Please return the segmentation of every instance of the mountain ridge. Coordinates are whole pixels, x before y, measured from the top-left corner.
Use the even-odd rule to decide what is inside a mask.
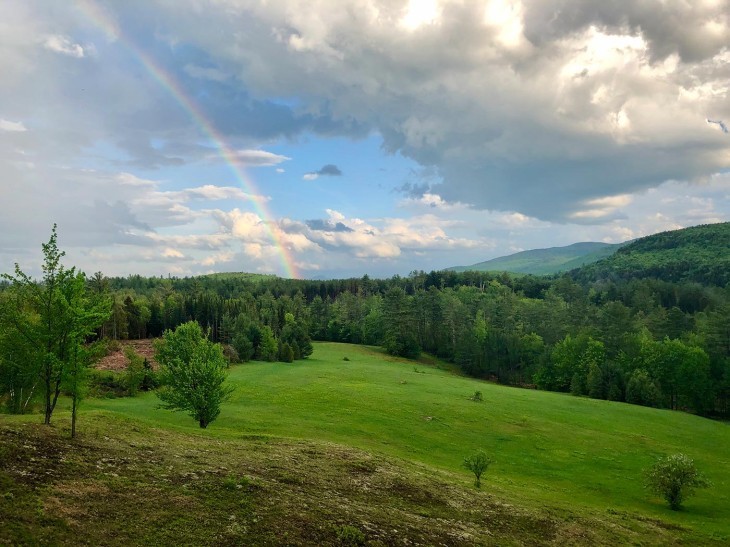
[[[599,242],[578,242],[569,245],[527,250],[492,259],[467,266],[457,266],[448,268],[445,270],[458,272],[469,271],[488,271],[516,273],[521,274],[546,275],[569,271],[605,258],[626,244],[622,243],[614,244]]]

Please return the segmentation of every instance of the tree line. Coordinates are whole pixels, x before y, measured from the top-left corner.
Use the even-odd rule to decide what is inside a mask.
[[[94,338],[125,339],[156,337],[189,321],[196,321],[209,333],[211,341],[220,342],[239,360],[292,360],[308,356],[312,350],[310,339],[382,346],[391,354],[415,358],[422,350],[457,364],[468,375],[512,385],[567,392],[598,398],[728,417],[730,413],[730,288],[689,281],[673,282],[652,278],[637,279],[609,278],[586,280],[574,275],[542,277],[472,272],[433,271],[383,279],[295,280],[252,274],[221,274],[189,278],[135,277],[107,278],[98,272],[84,281],[88,299],[106,299],[109,313],[94,329]],[[19,354],[34,346],[28,339],[0,340],[0,366],[5,370]],[[14,291],[0,291],[0,303],[12,306]],[[7,402],[9,391],[5,381],[1,387]],[[13,394],[13,406],[23,400]]]

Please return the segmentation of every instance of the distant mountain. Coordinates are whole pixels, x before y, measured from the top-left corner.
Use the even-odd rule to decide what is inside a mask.
[[[671,282],[692,281],[709,285],[726,286],[730,281],[730,222],[703,225],[677,230],[664,232],[638,239],[622,247],[609,257],[577,269],[570,274],[579,281],[588,281],[606,279],[622,279],[655,278]]]
[[[500,271],[523,274],[544,275],[569,271],[587,264],[594,263],[611,255],[625,244],[610,244],[598,242],[580,242],[568,246],[524,251],[478,263],[470,266],[460,266],[447,269],[451,271]]]

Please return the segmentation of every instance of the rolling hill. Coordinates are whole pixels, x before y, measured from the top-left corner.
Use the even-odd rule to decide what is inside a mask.
[[[730,537],[730,466],[730,430],[726,424],[687,414],[548,392],[510,388],[453,374],[445,363],[430,358],[414,361],[391,357],[372,347],[317,342],[311,359],[293,364],[255,362],[231,367],[229,379],[236,389],[217,421],[204,431],[185,414],[161,410],[153,393],[131,398],[86,400],[79,421],[80,437],[68,441],[68,411],[60,408],[53,427],[41,426],[42,415],[0,416],[0,544],[393,545],[726,545]],[[672,511],[642,488],[642,472],[657,456],[681,451],[692,457],[714,485],[686,501],[684,511]],[[461,461],[476,449],[484,449],[494,460],[477,491]],[[476,390],[484,394],[482,403],[470,399]]]
[[[529,250],[467,266],[460,266],[447,268],[451,271],[489,271],[539,275],[545,275],[569,271],[587,264],[596,262],[611,255],[624,244],[610,244],[598,242],[580,242],[568,246]]]
[[[573,271],[571,275],[578,280],[586,282],[605,279],[622,279],[655,278],[670,282],[682,282],[687,281],[720,286],[724,286],[730,283],[730,222],[698,226],[659,233],[638,239],[622,247],[608,257]]]

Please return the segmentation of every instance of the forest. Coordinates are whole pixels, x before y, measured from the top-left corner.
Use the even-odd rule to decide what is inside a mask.
[[[87,297],[108,303],[106,319],[84,336],[89,340],[116,340],[154,338],[190,320],[198,321],[213,341],[222,343],[230,360],[294,361],[312,353],[311,339],[381,346],[394,356],[415,357],[424,351],[456,364],[464,374],[514,386],[553,391],[727,418],[730,413],[730,286],[715,266],[727,260],[728,223],[651,236],[625,247],[608,259],[561,276],[543,277],[474,272],[432,271],[382,279],[296,280],[256,274],[216,274],[191,278],[159,277],[105,277],[100,271],[84,280]],[[0,389],[9,409],[18,412],[25,406],[19,394],[31,392],[38,377],[19,364],[33,349],[11,326],[9,308],[18,309],[18,288],[7,275],[0,294],[3,326],[0,343]],[[670,249],[674,264],[656,249]],[[627,276],[627,256],[636,264]],[[705,248],[686,250],[687,241]],[[710,230],[699,237],[691,231]],[[684,264],[684,277],[676,264]]]

